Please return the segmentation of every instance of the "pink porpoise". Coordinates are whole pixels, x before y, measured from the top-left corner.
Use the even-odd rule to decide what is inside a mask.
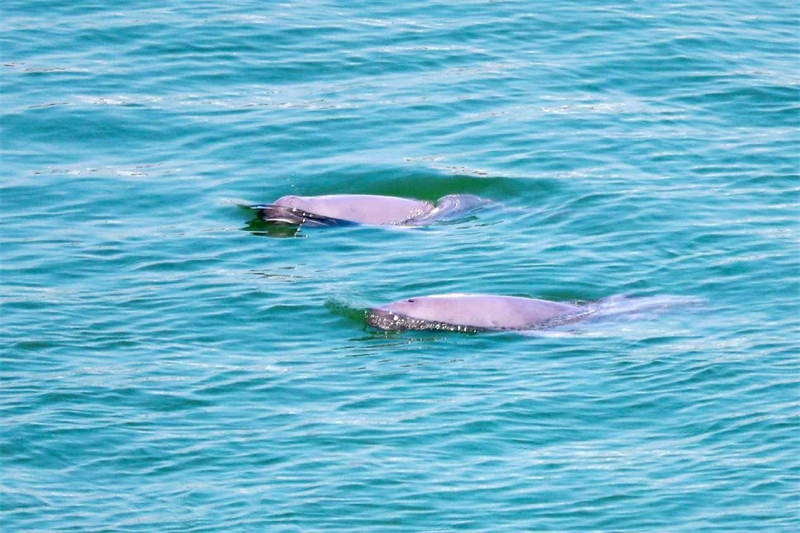
[[[503,330],[519,330],[540,329],[573,322],[586,316],[592,312],[592,307],[530,298],[483,294],[445,294],[410,298],[370,309],[366,320],[371,326],[386,330],[436,330],[459,331]]]
[[[388,196],[359,194],[342,194],[340,195],[306,196],[284,196],[273,203],[252,206],[263,220],[268,222],[299,225],[340,225],[350,223],[381,225],[421,225],[437,220],[449,219],[475,209],[487,201],[473,195],[448,195],[439,199],[436,205],[429,201]]]

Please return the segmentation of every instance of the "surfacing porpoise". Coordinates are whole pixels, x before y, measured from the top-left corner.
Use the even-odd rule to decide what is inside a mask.
[[[706,301],[700,298],[667,295],[644,297],[630,297],[626,295],[615,295],[592,302],[580,303],[568,303],[521,297],[485,294],[441,294],[406,299],[369,309],[366,320],[370,326],[385,330],[431,330],[468,332],[546,330],[582,321],[625,316],[631,317],[652,315],[666,309],[699,305]]]
[[[590,305],[571,304],[530,298],[483,294],[444,294],[410,298],[370,309],[367,316],[367,321],[371,326],[385,330],[431,330],[475,332],[482,331],[521,330],[544,329],[578,321],[593,313],[594,307]]]
[[[435,205],[430,201],[388,196],[360,194],[342,194],[340,195],[306,196],[285,196],[270,204],[263,204],[251,206],[262,220],[273,223],[297,225],[332,226],[354,224],[389,225],[423,225],[438,220],[451,219],[471,211],[489,202],[476,196],[467,194],[449,195],[440,198]]]

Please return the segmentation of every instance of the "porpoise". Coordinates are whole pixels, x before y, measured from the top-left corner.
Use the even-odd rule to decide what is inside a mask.
[[[327,226],[355,224],[390,225],[424,225],[436,220],[450,219],[475,209],[488,202],[476,196],[467,194],[449,195],[440,198],[435,205],[430,201],[388,196],[360,194],[343,194],[339,195],[307,196],[285,196],[270,204],[262,204],[250,206],[263,221],[281,224]]]
[[[484,294],[443,294],[410,298],[373,308],[368,311],[367,321],[370,326],[385,330],[434,330],[474,332],[488,331],[544,329],[578,321],[592,314],[595,308],[590,305],[571,304],[530,298]]]

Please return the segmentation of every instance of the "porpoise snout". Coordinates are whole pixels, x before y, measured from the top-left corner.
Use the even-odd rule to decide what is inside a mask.
[[[391,311],[380,307],[370,308],[367,315],[367,322],[370,326],[382,329],[393,329],[388,327],[401,319],[400,317]]]

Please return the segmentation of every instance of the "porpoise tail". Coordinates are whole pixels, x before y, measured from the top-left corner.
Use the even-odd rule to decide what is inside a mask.
[[[644,314],[654,314],[660,311],[676,308],[696,306],[705,303],[703,298],[666,295],[647,297],[631,297],[624,295],[617,295],[599,300],[595,305],[598,318],[622,315],[633,317],[640,316]]]

